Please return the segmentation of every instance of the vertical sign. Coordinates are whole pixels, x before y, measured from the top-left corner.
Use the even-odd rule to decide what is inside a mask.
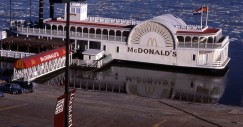
[[[65,102],[65,97],[67,96],[64,95],[60,96],[58,99],[57,97],[57,102],[55,111],[54,120],[54,127],[64,127],[64,120],[65,112],[64,114]]]
[[[69,99],[69,103],[68,110],[69,114],[68,119],[68,127],[73,127],[73,103],[74,97],[76,90],[75,88],[74,90],[73,90],[69,92],[69,97],[68,95]]]
[[[65,115],[68,115],[68,127],[73,127],[73,103],[74,97],[76,90],[76,89],[73,90],[68,93],[68,96],[64,95],[63,95],[58,98],[57,97],[57,102],[55,111],[54,120],[54,127],[64,127],[65,123],[64,121]],[[66,97],[69,97],[68,108],[68,114],[65,114],[65,101]]]

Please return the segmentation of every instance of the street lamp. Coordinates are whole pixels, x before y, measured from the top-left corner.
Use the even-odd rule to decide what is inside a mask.
[[[54,0],[54,3],[66,3],[67,6],[66,11],[66,62],[65,66],[66,64],[65,71],[65,93],[63,94],[67,95],[65,97],[65,109],[64,107],[65,111],[64,110],[65,114],[65,124],[64,122],[65,127],[69,127],[69,118],[68,118],[70,114],[69,113],[69,95],[68,97],[69,93],[69,88],[70,80],[69,75],[70,71],[69,66],[70,57],[69,59],[70,45],[70,34],[69,36],[70,28],[70,2],[82,2],[87,0]],[[53,2],[53,0],[50,0],[50,2]]]

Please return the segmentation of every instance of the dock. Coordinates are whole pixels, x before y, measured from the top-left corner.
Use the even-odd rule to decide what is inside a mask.
[[[177,101],[165,99],[155,99],[140,97],[132,95],[112,93],[96,92],[77,90],[74,101],[73,114],[74,126],[79,127],[92,127],[96,126],[103,127],[138,127],[192,127],[243,127],[243,110],[239,107],[233,107],[215,104],[210,104],[190,103],[181,101]],[[51,127],[55,124],[53,123],[56,100],[57,97],[63,94],[63,87],[38,84],[38,90],[33,94],[12,95],[6,94],[4,98],[1,98],[0,112],[1,126],[12,127],[16,126],[21,127]]]

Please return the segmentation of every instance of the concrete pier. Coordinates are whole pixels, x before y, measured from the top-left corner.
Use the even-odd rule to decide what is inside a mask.
[[[176,101],[165,99],[153,99],[124,94],[95,92],[77,90],[74,100],[74,126],[77,127],[130,127],[243,127],[243,109],[239,107],[232,107],[214,104],[209,104],[191,103],[180,101]],[[8,127],[53,127],[54,121],[54,115],[56,100],[56,98],[63,94],[65,88],[61,87],[44,85],[38,84],[38,88],[36,92],[32,94],[13,95],[5,94],[5,97],[1,98],[0,113],[1,126]]]

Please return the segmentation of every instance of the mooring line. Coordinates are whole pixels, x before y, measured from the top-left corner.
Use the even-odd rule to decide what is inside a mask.
[[[179,108],[169,104],[160,100],[157,101],[168,106],[172,108],[176,109],[185,113],[194,117],[203,121],[214,125],[220,127],[225,127],[223,126],[218,124],[210,121],[201,117],[198,116],[194,114]]]

